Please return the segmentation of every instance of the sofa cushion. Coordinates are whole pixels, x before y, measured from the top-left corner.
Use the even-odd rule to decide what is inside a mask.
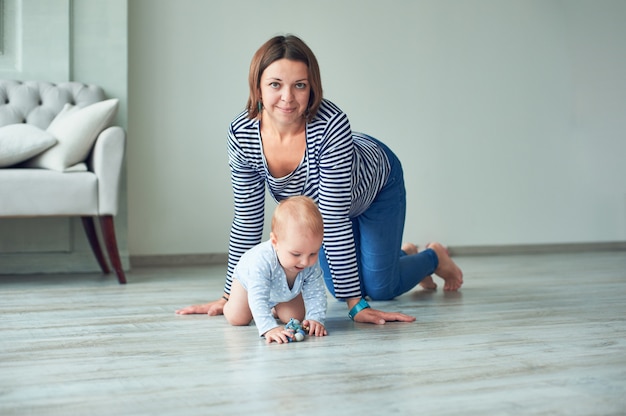
[[[24,161],[44,151],[57,143],[57,140],[52,134],[37,127],[27,124],[21,123],[0,127],[0,168],[11,166]]]
[[[85,161],[99,133],[110,126],[117,112],[120,99],[109,99],[81,108],[66,103],[63,109],[54,119],[46,131],[58,140],[57,144],[40,154],[25,163],[26,167],[44,168],[63,172],[69,170],[76,165]]]
[[[98,208],[98,178],[93,172],[78,172],[70,174],[44,169],[7,168],[0,171],[0,216],[18,217],[29,216],[89,216],[100,215]],[[19,197],[10,197],[14,195]]]

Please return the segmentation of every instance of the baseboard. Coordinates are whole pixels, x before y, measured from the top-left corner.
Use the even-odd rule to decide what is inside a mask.
[[[208,253],[204,254],[190,254],[168,255],[157,255],[135,256],[130,256],[131,268],[139,267],[163,267],[174,266],[178,267],[183,266],[201,266],[208,265],[227,264],[228,257],[227,253]]]
[[[456,256],[504,255],[531,254],[581,253],[586,252],[625,251],[626,251],[626,241],[624,242],[607,242],[573,243],[543,244],[511,245],[475,246],[457,246],[449,247],[450,255]]]
[[[92,252],[90,251],[73,251],[71,252],[54,252],[48,253],[36,252],[14,253],[0,253],[0,275],[48,274],[83,273],[101,273],[101,270]],[[129,271],[129,262],[128,253],[122,250],[120,256],[122,262],[122,266],[125,271]]]
[[[527,254],[579,253],[584,252],[621,251],[626,251],[626,241],[624,242],[606,242],[547,244],[509,245],[475,246],[452,246],[448,247],[451,255],[456,256],[506,255]],[[227,264],[228,253],[208,253],[203,254],[158,255],[136,256],[130,256],[131,267],[153,267],[223,265]]]

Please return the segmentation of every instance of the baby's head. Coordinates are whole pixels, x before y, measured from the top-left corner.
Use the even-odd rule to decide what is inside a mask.
[[[310,198],[303,196],[294,196],[281,201],[275,210],[272,220],[272,229],[270,235],[270,239],[284,268],[292,267],[298,270],[309,267],[315,262],[323,241],[324,227],[322,216],[315,202]]]
[[[294,196],[281,201],[274,211],[271,228],[272,232],[279,238],[286,233],[290,233],[296,231],[305,232],[310,237],[323,237],[324,228],[322,216],[316,204],[311,198],[304,196]]]

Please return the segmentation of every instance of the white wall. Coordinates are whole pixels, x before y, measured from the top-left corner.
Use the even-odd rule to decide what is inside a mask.
[[[420,243],[436,239],[452,246],[466,246],[626,241],[626,42],[626,3],[622,1],[493,0],[443,1],[323,0],[319,1],[133,0],[129,2],[129,249],[131,256],[226,252],[232,205],[225,143],[228,123],[244,106],[247,98],[247,72],[252,53],[271,36],[288,32],[300,35],[319,56],[326,95],[348,113],[354,130],[364,131],[386,141],[399,155],[405,167],[409,210],[405,233],[407,239]]]
[[[72,52],[71,79],[102,86],[108,96],[118,98],[120,102],[116,117],[115,123],[128,131],[128,105],[129,101],[128,76],[128,0],[72,0]],[[129,267],[129,252],[127,240],[128,229],[127,185],[126,172],[123,170],[118,213],[115,219],[115,225],[118,248],[124,269]],[[98,265],[94,264],[95,270],[99,270]]]

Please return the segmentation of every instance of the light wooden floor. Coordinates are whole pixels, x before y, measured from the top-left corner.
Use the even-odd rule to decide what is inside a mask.
[[[211,298],[221,293],[225,267],[158,269],[137,269],[128,274],[129,285],[119,286],[114,276],[74,275],[0,276],[0,415],[288,415],[626,415],[626,252],[479,257],[457,257],[457,261],[464,270],[467,282],[460,293],[414,291],[392,302],[372,302],[378,308],[414,314],[418,321],[410,324],[393,323],[382,326],[354,324],[347,318],[344,305],[331,300],[327,325],[330,336],[289,344],[264,344],[253,327],[229,327],[223,317],[175,316],[174,309]]]

